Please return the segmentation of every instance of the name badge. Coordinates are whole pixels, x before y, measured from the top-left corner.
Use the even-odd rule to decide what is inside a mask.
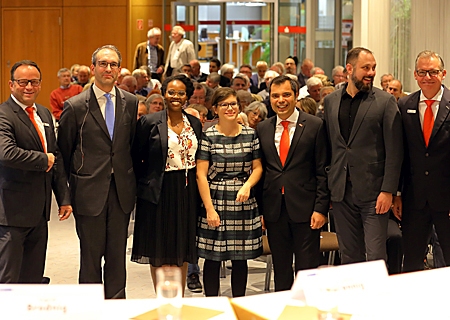
[[[415,114],[417,110],[413,109],[409,109],[408,108],[407,113],[411,114]]]

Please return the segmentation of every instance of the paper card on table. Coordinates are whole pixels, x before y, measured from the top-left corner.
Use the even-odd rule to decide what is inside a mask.
[[[234,301],[230,300],[230,303],[235,313],[238,320],[249,320],[247,319],[256,320],[267,320],[269,319],[262,316],[261,316],[253,311],[249,310],[238,304],[233,302]]]
[[[223,313],[222,311],[203,308],[192,306],[187,305],[183,305],[181,309],[181,316],[183,320],[206,320],[214,317],[218,315]],[[147,312],[132,318],[132,319],[137,320],[158,320],[158,310],[157,308]]]
[[[33,285],[19,284],[0,284],[1,317],[5,319],[21,319],[25,320],[30,319],[37,320],[44,319],[49,320],[56,319],[60,320],[77,319],[97,319],[101,318],[104,299],[103,286],[99,284],[71,285],[43,285],[37,284]]]
[[[339,312],[343,313],[356,314],[360,312],[361,308],[365,307],[367,301],[370,301],[372,296],[377,296],[384,288],[388,279],[388,275],[385,263],[383,260],[344,265],[340,266],[299,271],[292,289],[293,299],[300,299],[304,295],[307,305],[316,307],[322,310],[330,310],[337,307]]]

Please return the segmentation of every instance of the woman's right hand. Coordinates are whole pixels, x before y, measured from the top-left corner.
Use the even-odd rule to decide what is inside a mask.
[[[217,210],[212,209],[212,210],[207,212],[207,222],[210,227],[219,227],[220,225],[220,218],[216,211]]]

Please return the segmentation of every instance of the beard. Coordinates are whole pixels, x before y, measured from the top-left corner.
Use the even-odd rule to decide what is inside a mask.
[[[369,84],[365,84],[362,80],[355,78],[357,77],[353,75],[351,79],[355,86],[358,90],[364,92],[368,92],[372,89],[374,77],[369,77],[371,78],[371,82]]]

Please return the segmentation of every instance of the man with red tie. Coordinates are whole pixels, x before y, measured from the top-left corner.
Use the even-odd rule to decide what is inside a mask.
[[[286,76],[278,76],[272,80],[270,87],[270,101],[272,108],[277,115],[258,124],[257,131],[260,141],[264,171],[261,181],[263,185],[260,204],[268,234],[268,239],[272,254],[274,269],[275,291],[289,290],[293,283],[294,275],[292,267],[293,255],[295,256],[295,272],[306,269],[314,268],[319,265],[320,229],[325,222],[329,206],[329,196],[325,169],[327,158],[327,146],[325,130],[321,119],[298,110],[295,106],[299,90],[299,83]]]
[[[421,90],[399,100],[399,106],[402,116],[405,146],[405,156],[403,164],[401,187],[401,197],[396,197],[394,201],[394,213],[402,222],[404,246],[404,260],[403,271],[409,271],[420,270],[424,268],[423,259],[431,229],[434,223],[443,252],[446,265],[450,266],[450,171],[450,91],[441,84],[446,75],[442,58],[437,53],[430,51],[421,51],[416,58],[414,76]]]
[[[37,97],[41,89],[41,73],[37,64],[29,60],[22,60],[13,65],[9,82],[11,94],[10,98],[0,105],[0,283],[42,283],[45,264],[48,230],[47,222],[50,217],[53,190],[59,206],[59,220],[65,220],[71,215],[70,196],[63,164],[57,147],[51,112],[43,106],[35,103]]]

